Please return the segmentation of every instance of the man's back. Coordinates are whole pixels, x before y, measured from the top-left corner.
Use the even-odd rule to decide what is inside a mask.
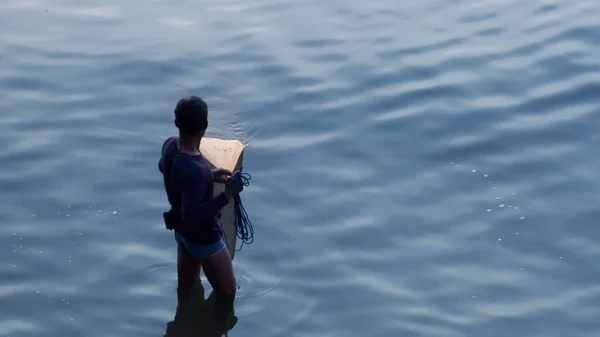
[[[220,238],[220,231],[215,218],[218,210],[229,201],[224,195],[213,199],[213,192],[214,184],[211,170],[202,155],[192,155],[180,151],[178,147],[178,137],[174,136],[167,139],[163,144],[161,157],[158,164],[160,170],[163,174],[163,181],[168,200],[171,206],[171,217],[180,221],[182,225],[175,229],[192,242],[214,242]]]

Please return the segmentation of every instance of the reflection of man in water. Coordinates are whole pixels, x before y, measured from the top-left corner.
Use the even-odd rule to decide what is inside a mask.
[[[178,305],[174,320],[168,323],[167,326],[165,337],[216,337],[227,336],[228,331],[232,329],[237,322],[237,318],[232,310],[223,316],[223,313],[216,313],[215,308],[216,294],[213,290],[208,298],[204,298],[204,289],[201,283],[197,283],[192,287],[191,291],[186,291],[178,290]]]

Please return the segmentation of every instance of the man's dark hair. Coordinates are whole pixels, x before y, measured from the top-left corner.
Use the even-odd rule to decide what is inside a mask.
[[[197,96],[191,96],[180,99],[176,106],[174,113],[175,115],[175,123],[181,134],[192,135],[205,130],[208,125],[208,108],[206,102],[201,98]]]

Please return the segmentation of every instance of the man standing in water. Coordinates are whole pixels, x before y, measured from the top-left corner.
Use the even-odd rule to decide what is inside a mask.
[[[224,169],[211,170],[207,162],[200,152],[200,144],[208,125],[208,106],[200,97],[192,96],[180,99],[175,109],[175,125],[179,130],[179,136],[170,137],[164,142],[158,166],[163,178],[166,194],[171,207],[169,212],[164,213],[165,223],[168,229],[173,229],[178,248],[177,260],[178,280],[178,290],[184,292],[200,279],[200,270],[203,265],[205,275],[219,298],[232,303],[235,295],[236,287],[231,258],[222,239],[222,232],[217,219],[218,211],[243,190],[243,186],[231,180],[231,172]],[[225,191],[216,196],[213,195],[214,182],[225,183]]]

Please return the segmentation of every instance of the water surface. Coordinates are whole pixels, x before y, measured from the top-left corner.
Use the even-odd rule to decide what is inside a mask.
[[[172,110],[179,97],[198,93],[210,103],[210,136],[239,139],[248,144],[243,167],[254,177],[242,197],[255,228],[255,242],[237,254],[234,267],[241,286],[236,304],[237,323],[228,336],[394,336],[485,337],[516,336],[596,336],[600,325],[594,312],[600,296],[599,276],[598,175],[600,60],[600,4],[596,1],[353,1],[144,1],[0,1],[0,157],[0,336],[164,336],[176,313],[175,246],[172,233],[165,231],[160,218],[167,204],[156,164],[163,139],[174,133]]]

